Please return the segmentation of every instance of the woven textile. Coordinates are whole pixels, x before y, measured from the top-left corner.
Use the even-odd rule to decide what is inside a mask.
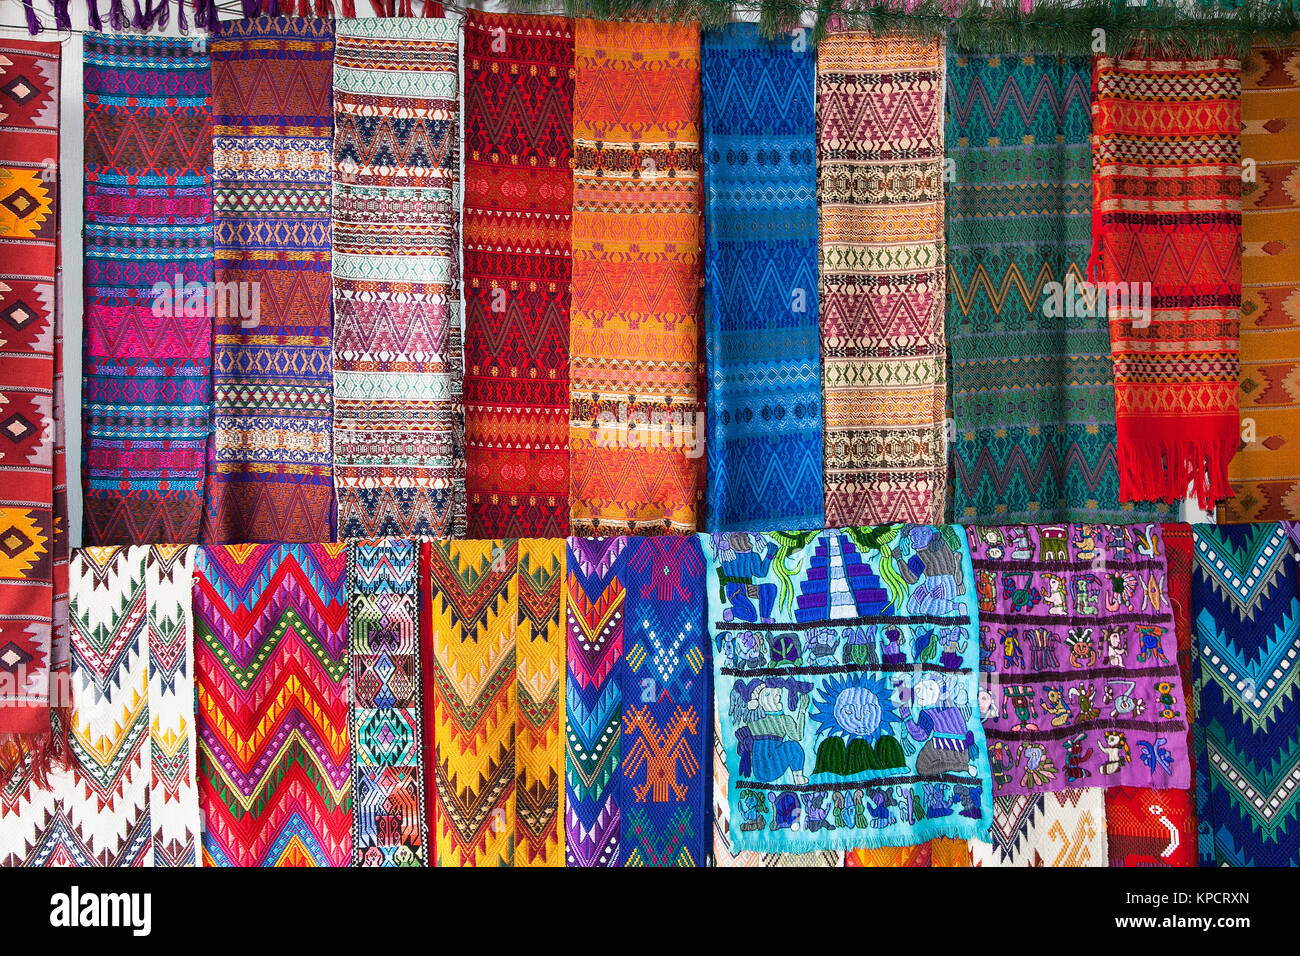
[[[1049,793],[1025,793],[994,798],[993,823],[990,830],[991,844],[972,844],[973,861],[976,866],[1009,867],[1105,867],[1108,853],[1105,791],[1095,788],[1068,788]]]
[[[347,866],[351,860],[351,748],[349,730],[349,655],[345,549],[343,545],[245,545],[201,547],[196,560],[193,590],[199,755],[198,784],[203,821],[203,857],[205,866]]]
[[[66,715],[67,702],[58,699],[67,675],[67,527],[62,398],[62,350],[59,301],[59,134],[60,49],[58,43],[0,40],[0,258],[3,280],[0,284],[0,458],[3,463],[4,488],[0,495],[0,732],[0,786],[25,764],[16,785],[29,773],[42,783],[52,760],[63,755],[64,725],[52,726],[52,704]]]
[[[1093,250],[1087,277],[1104,285],[1114,367],[1120,497],[1126,501],[1182,501],[1190,489],[1204,509],[1230,494],[1226,468],[1238,445],[1238,329],[1241,300],[1241,234],[1240,64],[1236,59],[1176,60],[1097,56],[1093,63]]]
[[[204,533],[205,542],[315,542],[335,539],[331,441],[332,419],[330,228],[333,132],[332,81],[333,21],[321,19],[260,18],[222,22],[211,44],[213,135],[216,310],[214,316],[213,421]]]
[[[574,177],[570,343],[571,528],[574,534],[691,532],[696,529],[698,466],[704,451],[698,412],[697,368],[701,227],[700,154],[700,62],[698,24],[617,23],[578,19],[575,28]]]
[[[339,535],[345,538],[392,536],[463,536],[465,532],[464,439],[458,262],[459,152],[458,19],[369,18],[337,21],[334,66],[335,145],[332,219],[334,303],[334,465]]]
[[[737,849],[776,852],[908,846],[943,836],[965,841],[988,832],[991,802],[988,766],[977,701],[977,649],[970,557],[960,528],[892,525],[821,532],[712,534],[708,547],[708,621],[712,638],[715,703],[732,778],[729,785],[730,844]]]
[[[567,866],[703,866],[712,843],[709,775],[704,769],[710,752],[707,659],[703,604],[704,560],[695,537],[569,539],[567,570],[566,806]]]
[[[1294,383],[1300,363],[1300,298],[1296,297],[1300,267],[1300,194],[1295,187],[1300,176],[1300,48],[1260,45],[1242,62],[1241,147],[1247,166],[1242,199],[1242,293],[1239,395],[1242,445],[1228,468],[1234,496],[1222,505],[1222,519],[1233,522],[1300,519],[1300,444],[1294,440],[1300,429]]]
[[[1194,525],[1195,565],[1192,598],[1198,670],[1196,740],[1199,859],[1202,866],[1296,866],[1300,855],[1300,708],[1295,707],[1300,650],[1300,598],[1295,561],[1296,545],[1283,524],[1267,523],[1251,525]]]
[[[89,33],[83,40],[85,106],[83,444],[84,540],[87,545],[195,542],[201,528],[211,401],[212,331],[207,299],[213,277],[211,85],[210,58],[188,39]]]
[[[1161,789],[1190,787],[1186,705],[1175,652],[1174,613],[1167,591],[1165,546],[1160,525],[985,526],[968,529],[979,599],[981,665],[993,682],[981,698],[996,795],[1003,797],[1079,788],[1137,785]]]
[[[429,830],[435,835],[438,866],[562,866],[564,861],[563,790],[564,755],[559,716],[564,712],[564,543],[562,539],[441,542],[423,545],[427,587],[428,699],[432,701],[435,748]]]
[[[948,61],[946,141],[953,168],[947,196],[948,322],[954,428],[955,518],[962,522],[993,514],[1007,521],[1133,520],[1133,505],[1121,506],[1115,456],[1115,414],[1113,373],[1106,319],[1089,305],[1083,275],[1090,247],[1090,172],[1089,60],[1084,57],[971,55],[953,52]]]
[[[965,868],[971,866],[971,844],[966,841],[947,838],[937,838],[918,845],[898,847],[860,848],[848,851],[845,855],[845,865],[851,867],[878,867],[895,868],[906,867]]]
[[[789,39],[765,40],[754,23],[737,23],[703,33],[702,54],[704,175],[706,234],[705,326],[707,330],[709,382],[707,407],[708,527],[718,530],[797,530],[823,527],[820,343],[817,314],[817,240],[814,93],[815,57],[810,48],[795,50]]]
[[[190,594],[194,549],[176,546],[152,548],[88,548],[77,553],[71,561],[71,768],[53,773],[51,790],[7,788],[0,796],[0,863],[11,866],[197,866],[200,824],[194,760],[194,682]]]
[[[817,46],[817,126],[820,265],[819,286],[825,420],[824,458],[826,526],[834,527],[881,524],[894,521],[932,523],[943,519],[946,491],[944,331],[943,50],[939,40],[847,33],[829,36]]]
[[[348,550],[348,607],[351,675],[350,732],[354,743],[352,779],[353,807],[352,857],[354,864],[365,866],[421,866],[427,863],[426,795],[424,789],[424,757],[425,753],[419,631],[419,545],[414,541],[390,540],[355,542]]]
[[[564,536],[569,528],[568,372],[573,164],[574,21],[558,17],[491,14],[469,9],[465,28],[465,170],[464,251],[466,314],[465,414],[469,537],[488,538],[509,535]]]
[[[1189,789],[1155,790],[1143,787],[1113,787],[1105,790],[1110,866],[1195,866],[1197,858],[1197,821],[1194,792]],[[1189,764],[1194,779],[1196,766],[1191,738],[1195,719],[1194,652],[1192,636],[1191,597],[1193,567],[1191,526],[1179,523],[1162,525],[1166,554],[1168,595],[1174,615],[1177,654],[1189,740]]]

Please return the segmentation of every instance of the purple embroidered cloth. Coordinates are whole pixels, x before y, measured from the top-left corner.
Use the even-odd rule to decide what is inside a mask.
[[[1185,708],[1177,661],[1173,611],[1168,595],[1164,544],[1159,524],[1125,525],[1062,524],[1033,526],[985,526],[968,528],[979,608],[981,707],[996,797],[1072,788],[1131,785],[1158,789],[1190,787]]]

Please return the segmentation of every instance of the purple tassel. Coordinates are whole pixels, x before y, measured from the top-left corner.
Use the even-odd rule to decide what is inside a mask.
[[[70,30],[72,26],[71,18],[69,8],[69,0],[53,0],[53,6],[56,28],[60,30]]]
[[[154,11],[153,24],[157,29],[164,29],[167,25],[169,20],[170,6],[170,0],[160,0]]]
[[[103,22],[98,9],[98,4],[97,0],[87,0],[89,24],[92,30],[99,31],[103,31]]]
[[[141,8],[138,0],[132,0],[134,8],[134,15],[130,22],[137,30],[145,30],[145,23],[144,14]]]
[[[278,17],[280,14],[279,0],[267,0],[266,5],[267,15],[271,17]]]
[[[260,0],[242,0],[242,10],[245,19],[256,18],[261,12],[261,4]],[[215,29],[215,23],[210,26]]]
[[[216,34],[219,24],[219,15],[216,7],[215,0],[195,0],[196,26],[204,29],[211,34]],[[247,0],[244,0],[244,10],[247,11]]]
[[[189,25],[185,11],[185,4],[186,0],[177,0],[177,26],[182,33],[189,34]]]
[[[42,26],[36,15],[33,4],[33,0],[23,0],[23,4],[25,11],[29,32],[32,35],[36,35],[41,32]]]
[[[112,29],[118,31],[124,31],[130,26],[130,22],[124,11],[123,0],[110,0],[109,22]]]

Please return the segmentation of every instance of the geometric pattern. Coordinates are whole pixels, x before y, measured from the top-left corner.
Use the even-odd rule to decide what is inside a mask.
[[[465,27],[465,207],[464,211],[465,317],[465,411],[469,537],[478,538],[509,536],[565,536],[569,528],[568,356],[573,188],[573,125],[574,55],[573,21],[558,17],[468,12]]]
[[[820,343],[817,306],[817,242],[814,98],[815,57],[810,48],[797,49],[787,40],[766,40],[753,23],[735,23],[702,34],[706,239],[705,323],[709,374],[707,450],[708,455],[707,518],[711,530],[793,530],[823,527]]]
[[[978,841],[971,843],[974,865],[979,866],[1006,867],[1103,867],[1107,865],[1107,844],[1105,790],[1092,788],[1059,790],[1055,792],[996,797],[994,803],[993,824],[990,830],[991,844]]]
[[[67,716],[67,701],[55,699],[67,676],[67,528],[64,466],[60,312],[57,294],[60,280],[58,219],[60,47],[57,43],[0,40],[0,464],[4,486],[0,493],[0,785],[29,772],[43,785],[52,761],[63,756],[65,725],[52,726],[51,701]]]
[[[1260,44],[1242,61],[1241,153],[1253,163],[1242,187],[1242,295],[1239,394],[1242,442],[1228,469],[1234,496],[1220,506],[1221,522],[1250,522],[1300,518],[1300,316],[1300,148],[1300,48]]]
[[[225,21],[212,41],[215,261],[213,411],[203,539],[205,543],[264,541],[307,542],[334,540],[334,493],[332,473],[332,414],[330,232],[333,132],[332,76],[333,24],[331,20],[279,17]]]
[[[420,668],[419,613],[419,547],[417,542],[389,539],[355,542],[348,550],[348,592],[351,682],[350,725],[353,742],[353,864],[360,866],[424,866],[427,860],[427,843],[423,759],[425,751]]]
[[[344,539],[392,536],[463,536],[466,527],[464,431],[459,274],[459,96],[457,70],[460,19],[371,18],[339,21],[335,26],[332,237],[334,421],[334,476],[338,506],[338,533]]]
[[[570,354],[570,509],[572,534],[685,534],[696,530],[702,459],[698,381],[701,254],[700,39],[699,23],[604,22],[580,18],[575,22],[574,153]]]
[[[817,49],[817,196],[820,250],[819,293],[823,366],[825,523],[830,527],[868,526],[897,521],[934,523],[943,519],[947,483],[945,436],[943,47],[939,39],[844,33],[827,36]]]
[[[212,330],[207,300],[213,277],[211,75],[209,55],[186,39],[85,34],[85,162],[83,429],[83,474],[86,544],[194,543],[200,532],[211,407]]]
[[[1195,561],[1193,603],[1197,645],[1198,722],[1195,726],[1200,863],[1205,866],[1294,866],[1300,858],[1300,705],[1300,599],[1295,562],[1296,546],[1284,524],[1265,523],[1252,525],[1194,525]]]
[[[1227,466],[1238,448],[1238,330],[1242,301],[1241,63],[1235,58],[1172,59],[1137,47],[1124,58],[1099,54],[1092,59],[1093,247],[1087,277],[1104,285],[1114,373],[1120,500],[1180,502],[1191,493],[1205,510],[1231,494]]]
[[[341,544],[287,545],[250,544],[200,547],[195,565],[193,600],[198,718],[198,782],[203,820],[204,865],[229,866],[348,866],[352,856],[351,768],[352,752],[349,729],[349,653],[345,547]]]

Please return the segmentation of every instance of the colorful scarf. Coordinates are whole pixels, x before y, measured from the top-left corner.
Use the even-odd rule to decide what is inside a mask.
[[[84,540],[87,545],[195,542],[203,513],[205,462],[211,410],[212,331],[207,299],[214,272],[211,196],[212,154],[210,57],[189,39],[87,33],[84,39],[85,148],[83,432]]]
[[[821,325],[825,403],[825,521],[831,527],[881,524],[896,521],[931,523],[942,520],[946,497],[943,179],[943,48],[940,40],[846,32],[825,38],[817,49],[817,123]]]
[[[351,823],[348,628],[344,545],[231,545],[200,548],[196,561],[193,590],[199,750],[199,791],[203,822],[203,864],[221,866],[347,866],[351,860]]]
[[[967,868],[972,865],[971,844],[964,840],[937,838],[917,845],[897,847],[859,848],[848,851],[845,856],[845,865],[851,867],[897,868]]]
[[[216,290],[214,301],[213,437],[209,450],[204,541],[217,543],[260,541],[309,542],[335,539],[331,439],[332,417],[330,233],[333,20],[262,18],[221,23],[212,44]]]
[[[1257,46],[1243,64],[1241,151],[1248,162],[1242,196],[1242,292],[1239,390],[1241,447],[1229,466],[1229,478],[1234,496],[1221,506],[1222,521],[1239,522],[1300,518],[1300,445],[1294,440],[1300,429],[1293,384],[1300,359],[1300,305],[1297,300],[1300,271],[1300,199],[1294,186],[1300,161],[1300,47]]]
[[[990,831],[991,843],[972,845],[974,865],[993,867],[1103,867],[1107,865],[1106,791],[1096,788],[1068,788],[1046,793],[1025,793],[994,798],[993,823]]]
[[[424,764],[425,749],[419,631],[419,547],[414,541],[388,540],[355,542],[348,550],[349,657],[351,674],[350,731],[354,744],[352,781],[353,797],[352,861],[359,866],[426,866],[428,842]]]
[[[1300,786],[1300,708],[1295,707],[1300,649],[1300,589],[1297,585],[1296,546],[1284,524],[1194,525],[1195,565],[1192,600],[1198,653],[1196,747],[1200,863],[1218,866],[1294,866],[1300,857]]]
[[[465,411],[469,537],[488,538],[505,535],[564,536],[569,529],[569,328],[573,186],[574,21],[559,17],[503,15],[468,10],[465,33],[465,177],[464,242],[466,321]]]
[[[1104,287],[1114,366],[1120,496],[1124,501],[1183,501],[1190,487],[1203,509],[1230,495],[1226,468],[1238,446],[1238,329],[1241,300],[1241,234],[1240,63],[1235,59],[1177,60],[1097,56],[1093,68],[1093,249],[1087,276]]]
[[[463,536],[465,532],[465,476],[458,260],[459,176],[458,19],[367,18],[337,21],[334,66],[335,143],[332,222],[334,301],[334,452],[339,534],[345,538],[392,536]]]
[[[4,274],[0,289],[0,453],[4,466],[4,489],[0,496],[0,725],[0,786],[16,775],[18,785],[30,774],[43,786],[52,762],[65,756],[66,723],[52,725],[52,706],[66,717],[68,702],[59,699],[67,674],[67,509],[63,436],[61,321],[59,303],[59,148],[60,46],[56,43],[0,40],[0,257]]]
[[[817,244],[814,91],[815,59],[810,47],[795,50],[789,39],[765,40],[754,23],[737,23],[703,33],[702,56],[706,246],[705,321],[709,348],[707,525],[714,530],[796,530],[824,527],[819,336],[817,314]]]
[[[714,691],[728,767],[735,768],[729,791],[730,845],[740,851],[783,852],[915,845],[940,836],[963,840],[985,835],[990,823],[991,794],[985,744],[977,706],[977,648],[969,554],[959,528],[892,525],[839,531],[712,534],[708,545],[708,621],[713,643]]]
[[[704,560],[695,537],[569,539],[567,568],[568,636],[566,707],[566,792],[567,866],[704,866],[711,845],[710,782],[704,766],[710,752],[707,647],[704,631]]]
[[[1143,787],[1115,787],[1105,789],[1106,820],[1110,866],[1196,866],[1197,823],[1194,796],[1192,790],[1155,790]],[[1184,524],[1164,524],[1162,530],[1166,553],[1168,595],[1174,614],[1177,654],[1188,733],[1189,769],[1194,780],[1197,771],[1191,730],[1195,719],[1194,654],[1191,623],[1191,595],[1193,567],[1191,526]]]
[[[71,560],[71,769],[54,772],[51,789],[8,788],[0,796],[0,863],[7,866],[168,867],[197,865],[200,822],[195,776],[193,636],[189,603],[194,549],[177,546],[149,548],[86,548]]]
[[[703,438],[699,425],[697,373],[700,260],[700,73],[698,24],[620,23],[578,19],[575,30],[573,262],[570,334],[571,463],[571,526],[574,534],[692,532],[697,522],[697,485]]]
[[[995,514],[1005,521],[1132,520],[1134,508],[1119,505],[1113,373],[1106,319],[1080,304],[1087,297],[1083,274],[1090,247],[1089,61],[1084,57],[967,55],[954,52],[949,56],[946,141],[953,166],[947,205],[948,301],[954,430],[955,515],[958,522]]]
[[[981,698],[996,793],[999,797],[1126,784],[1162,789],[1189,787],[1187,712],[1175,653],[1174,616],[1167,589],[1164,537],[1158,525],[1064,525],[987,526],[968,528],[979,601],[981,669],[992,676]]]
[[[423,545],[426,629],[423,640],[429,649],[426,697],[433,705],[434,757],[430,775],[430,833],[434,834],[438,866],[563,866],[565,839],[561,824],[564,763],[559,717],[564,711],[564,541],[554,539],[439,542]]]

